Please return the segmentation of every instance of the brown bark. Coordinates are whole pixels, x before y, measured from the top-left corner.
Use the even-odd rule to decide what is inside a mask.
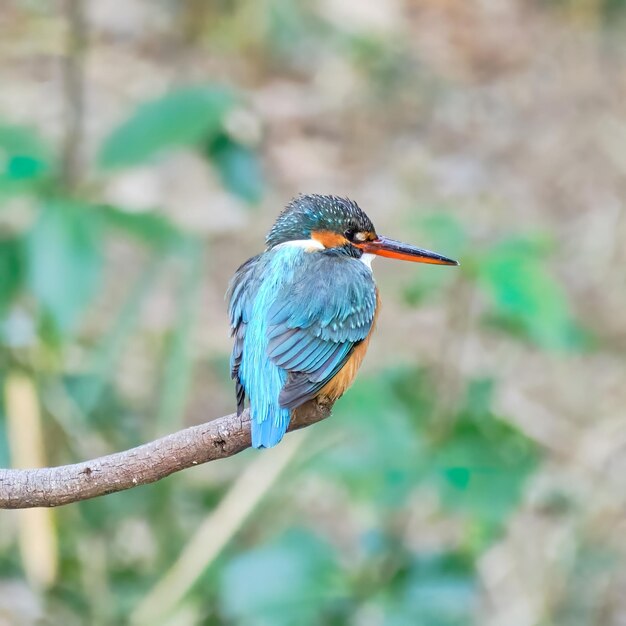
[[[151,483],[177,472],[190,467],[237,454],[251,445],[249,415],[247,410],[240,416],[231,414],[200,425],[194,426],[131,449],[76,464],[49,468],[33,469],[0,469],[0,508],[11,509],[39,507],[53,507],[112,493]],[[329,416],[332,405],[316,402],[310,402],[297,410],[292,418],[289,430],[299,429],[319,421]]]

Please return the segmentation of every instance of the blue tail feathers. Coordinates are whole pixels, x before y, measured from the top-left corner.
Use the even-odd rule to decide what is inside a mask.
[[[255,448],[269,448],[274,446],[281,441],[287,429],[290,419],[290,411],[287,409],[279,409],[276,415],[271,415],[260,421],[252,415],[251,426],[252,446]]]
[[[266,254],[264,260],[267,265],[263,267],[264,279],[259,285],[248,316],[238,377],[249,399],[251,423],[252,446],[256,448],[269,448],[280,442],[286,432],[290,419],[290,410],[280,406],[279,395],[287,380],[287,372],[272,361],[268,354],[269,334],[268,313],[274,303],[280,288],[284,282],[291,280],[295,266],[305,252],[298,248],[281,248]]]

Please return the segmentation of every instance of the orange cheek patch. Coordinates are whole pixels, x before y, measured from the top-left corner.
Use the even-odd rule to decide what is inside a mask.
[[[312,238],[318,241],[326,248],[332,248],[341,247],[347,244],[348,240],[341,234],[330,231],[314,231],[310,234]]]

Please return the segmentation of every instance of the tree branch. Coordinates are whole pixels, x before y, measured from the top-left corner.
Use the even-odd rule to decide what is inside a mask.
[[[251,445],[249,413],[247,409],[241,416],[231,414],[200,425],[194,426],[131,449],[80,463],[50,468],[32,469],[0,469],[0,508],[11,509],[58,506],[120,491],[157,481],[174,473],[190,467],[237,454]],[[293,414],[289,430],[298,429],[322,420],[330,415],[332,404],[313,401],[302,406]]]

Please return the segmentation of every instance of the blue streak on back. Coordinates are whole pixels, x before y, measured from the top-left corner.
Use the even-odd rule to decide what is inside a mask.
[[[276,304],[276,297],[282,286],[292,280],[295,268],[306,260],[304,249],[286,246],[273,249],[264,255],[263,263],[255,277],[259,285],[252,304],[246,330],[239,376],[249,398],[250,405],[252,446],[256,448],[275,446],[283,437],[290,421],[290,410],[279,405],[279,395],[287,379],[287,372],[272,363],[268,355],[268,312]]]

